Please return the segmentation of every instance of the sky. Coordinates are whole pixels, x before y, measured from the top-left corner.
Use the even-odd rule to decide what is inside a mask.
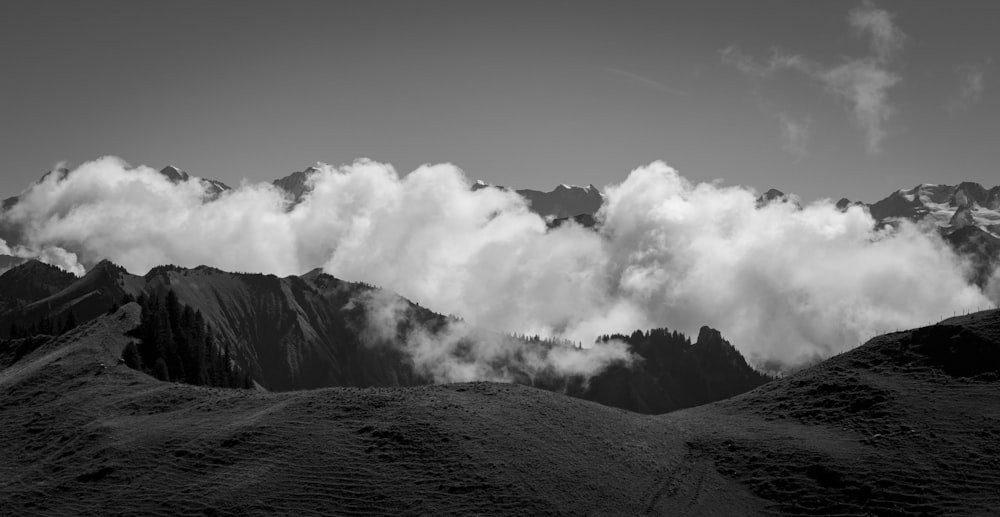
[[[559,183],[609,185],[623,182],[631,170],[661,159],[689,179],[794,192],[806,200],[845,197],[870,203],[901,187],[966,180],[999,185],[994,150],[1000,130],[1000,96],[995,92],[1000,44],[996,2],[810,2],[792,1],[720,2],[454,1],[386,2],[121,1],[55,2],[3,2],[0,18],[0,198],[16,194],[60,161],[75,165],[109,155],[157,168],[172,164],[195,175],[235,184],[276,179],[319,162],[340,165],[363,157],[391,164],[403,175],[426,163],[453,163],[471,178],[521,188],[550,189]]]

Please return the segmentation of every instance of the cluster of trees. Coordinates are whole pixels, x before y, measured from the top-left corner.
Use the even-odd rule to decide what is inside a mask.
[[[53,316],[45,316],[30,324],[23,324],[16,321],[11,324],[9,331],[9,339],[15,339],[27,338],[41,335],[56,336],[67,332],[77,327],[78,323],[75,313],[72,310],[65,317]]]
[[[717,332],[704,328],[696,343],[680,332],[659,328],[645,331],[636,331],[629,335],[619,334],[601,336],[597,341],[606,342],[614,340],[623,342],[641,359],[630,365],[613,365],[590,380],[590,385],[577,396],[609,405],[643,413],[657,414],[716,401],[748,391],[769,381],[769,377],[750,367],[740,353]]]
[[[619,334],[601,335],[596,341],[605,343],[614,340],[623,341],[632,344],[638,344],[648,342],[654,343],[658,346],[664,346],[682,349],[692,344],[689,337],[677,331],[671,331],[666,328],[656,328],[645,330],[636,330],[629,335]]]
[[[508,336],[513,339],[526,343],[536,345],[540,345],[547,348],[556,347],[562,347],[580,349],[582,348],[582,343],[560,338],[547,338],[536,335],[530,335],[513,333],[509,333]]]
[[[124,349],[122,358],[126,365],[148,373],[161,380],[211,386],[238,388],[252,388],[252,381],[249,375],[239,370],[231,359],[228,344],[220,352],[215,344],[212,330],[200,312],[180,303],[172,290],[162,297],[141,295],[137,301],[142,309],[141,323],[131,334],[140,339],[139,344],[131,343]]]

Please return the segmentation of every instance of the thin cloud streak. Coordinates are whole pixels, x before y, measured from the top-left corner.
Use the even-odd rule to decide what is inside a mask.
[[[970,109],[980,101],[985,91],[986,86],[985,75],[985,67],[981,65],[964,65],[956,68],[956,72],[959,77],[959,84],[956,90],[949,99],[946,106],[949,113],[954,116]]]
[[[639,87],[671,94],[686,96],[690,95],[689,93],[666,85],[660,82],[638,74],[617,68],[603,68],[604,72],[620,78],[634,85]]]
[[[797,120],[790,116],[784,113],[778,113],[778,117],[781,131],[780,136],[783,144],[782,148],[795,157],[795,161],[797,162],[804,158],[808,153],[807,149],[811,123],[811,119],[807,118],[801,120]]]

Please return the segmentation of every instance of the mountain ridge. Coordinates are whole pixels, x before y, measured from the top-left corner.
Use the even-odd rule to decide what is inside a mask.
[[[0,285],[31,278],[33,270],[60,274],[57,287],[32,291],[45,296],[35,300],[8,300],[9,294],[0,291],[0,326],[0,337],[12,335],[14,326],[60,329],[69,323],[87,323],[134,299],[176,297],[181,306],[192,308],[212,330],[215,346],[230,351],[237,366],[265,389],[279,391],[345,386],[412,386],[436,383],[434,373],[423,363],[416,362],[408,347],[412,335],[445,343],[460,334],[459,342],[440,349],[444,357],[466,366],[494,368],[512,381],[645,412],[663,412],[710,401],[766,383],[769,379],[755,372],[738,352],[716,332],[704,328],[695,345],[681,335],[660,329],[634,335],[665,334],[673,336],[673,344],[644,345],[621,335],[634,359],[633,363],[609,363],[611,373],[563,373],[546,359],[553,348],[561,347],[571,354],[592,353],[565,342],[513,336],[469,328],[462,322],[435,313],[397,295],[366,284],[345,282],[316,269],[300,276],[278,277],[274,275],[231,273],[204,266],[192,269],[161,265],[138,277],[105,259],[80,279],[39,263],[26,264],[0,275]],[[471,352],[479,339],[507,351],[480,358]],[[683,367],[657,359],[664,353],[693,358]],[[669,389],[695,393],[681,398],[663,396]],[[722,389],[706,388],[720,382],[729,387]],[[396,316],[385,321],[388,309]]]

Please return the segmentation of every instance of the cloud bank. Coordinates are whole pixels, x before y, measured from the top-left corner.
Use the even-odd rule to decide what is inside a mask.
[[[311,178],[313,191],[293,207],[280,191],[267,184],[246,184],[211,201],[199,181],[172,183],[150,167],[131,167],[115,157],[86,163],[61,179],[51,176],[28,189],[4,219],[23,228],[24,242],[15,250],[77,272],[105,257],[138,274],[163,263],[290,275],[321,266],[336,277],[381,285],[440,313],[457,315],[476,328],[564,338],[589,345],[600,334],[663,326],[694,334],[702,324],[720,329],[752,362],[793,366],[851,348],[879,331],[923,325],[949,314],[990,304],[981,291],[966,282],[967,267],[934,232],[904,224],[899,230],[874,231],[871,216],[858,206],[839,212],[829,200],[798,208],[790,202],[756,207],[757,192],[745,187],[691,183],[661,161],[633,170],[621,184],[608,186],[596,231],[569,224],[551,230],[515,192],[491,188],[473,190],[465,173],[450,164],[424,166],[402,177],[391,166],[366,160],[339,167],[321,166]],[[430,362],[443,351],[459,346],[460,337],[438,336],[421,341],[418,336],[406,346]],[[482,344],[490,351],[502,350],[501,344]]]

